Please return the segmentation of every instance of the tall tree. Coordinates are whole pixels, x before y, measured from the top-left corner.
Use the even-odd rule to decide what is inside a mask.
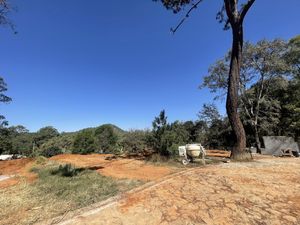
[[[43,144],[52,138],[59,136],[59,133],[56,128],[55,128],[51,126],[47,126],[42,128],[41,128],[36,134],[34,138],[34,142],[37,147],[41,147],[42,145]]]
[[[202,109],[199,113],[198,116],[200,120],[201,121],[205,121],[208,126],[212,126],[211,125],[214,121],[219,120],[221,119],[221,115],[219,113],[215,104],[204,104]]]
[[[300,35],[298,35],[290,40],[288,46],[289,46],[288,51],[288,52],[286,55],[286,59],[287,63],[289,63],[293,69],[292,73],[296,76],[300,77]]]
[[[285,41],[278,39],[270,41],[264,40],[260,41],[254,45],[247,42],[244,46],[240,80],[239,91],[240,106],[245,115],[246,121],[249,122],[254,132],[255,138],[255,143],[259,153],[261,151],[261,147],[259,135],[259,130],[262,125],[263,120],[268,121],[269,118],[274,118],[273,112],[278,113],[279,108],[276,111],[276,106],[279,106],[279,102],[271,96],[273,91],[270,86],[275,83],[277,84],[288,83],[283,77],[290,75],[291,68],[285,59],[288,47]],[[221,89],[221,95],[227,88],[227,82],[226,82],[230,68],[230,59],[231,51],[222,60],[218,60],[215,64],[210,67],[208,76],[204,77],[204,82],[202,86],[210,88],[212,92],[216,92]]]
[[[152,129],[153,135],[153,143],[155,150],[157,150],[160,154],[164,155],[168,155],[167,146],[166,147],[162,141],[163,134],[164,135],[168,128],[167,117],[165,111],[166,110],[162,110],[157,118],[156,116],[154,120],[152,123],[153,131]]]
[[[0,77],[0,102],[5,103],[7,103],[11,101],[12,99],[5,94],[5,93],[7,90],[7,85],[2,77]],[[7,121],[6,121],[4,116],[2,115],[0,115],[0,128],[8,125]]]
[[[292,67],[292,72],[293,78],[289,81],[289,85],[285,94],[280,93],[279,98],[281,99],[282,111],[282,117],[280,123],[281,126],[285,128],[285,132],[282,133],[285,135],[292,135],[300,144],[300,97],[299,99],[300,93],[300,34],[290,40],[289,43],[288,52],[286,56],[286,60],[288,64]]]
[[[117,152],[117,148],[118,136],[115,132],[112,126],[108,124],[106,124],[96,128],[95,133],[95,143],[98,151],[103,153],[110,153]]]
[[[225,30],[231,27],[233,39],[232,44],[232,50],[228,82],[226,106],[228,117],[236,139],[236,143],[232,152],[232,158],[236,160],[243,160],[250,159],[250,155],[246,153],[245,149],[246,145],[246,138],[245,131],[238,112],[238,95],[240,75],[240,71],[242,59],[243,39],[243,24],[245,17],[255,0],[240,1],[236,0],[223,0],[223,4],[221,9],[216,16],[218,20],[225,23]],[[190,17],[190,13],[204,0],[160,0],[167,9],[173,10],[174,14],[180,11],[186,6],[190,6],[190,8],[185,16],[176,28],[171,30],[174,32],[179,28],[186,18]],[[158,2],[159,0],[153,0]]]
[[[9,15],[12,9],[11,5],[9,4],[7,0],[0,0],[0,26],[9,26],[14,31],[15,31],[15,27],[14,25],[9,18]],[[6,102],[6,103],[11,101],[11,98],[10,98],[3,93],[7,91],[7,86],[2,77],[0,77],[0,102]],[[0,126],[4,126],[7,125],[7,121],[6,121],[4,116],[2,115],[0,115]]]

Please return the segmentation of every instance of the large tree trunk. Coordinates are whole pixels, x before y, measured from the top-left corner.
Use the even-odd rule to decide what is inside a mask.
[[[257,153],[261,154],[261,144],[260,140],[259,135],[257,124],[254,125],[255,139],[255,143],[257,151]]]
[[[228,117],[236,139],[236,143],[232,151],[231,158],[235,160],[247,160],[251,159],[251,155],[246,151],[246,138],[245,131],[238,112],[238,95],[240,76],[240,71],[242,58],[243,36],[243,26],[239,22],[232,24],[233,40],[232,49],[230,69],[228,83],[228,88],[226,106]]]

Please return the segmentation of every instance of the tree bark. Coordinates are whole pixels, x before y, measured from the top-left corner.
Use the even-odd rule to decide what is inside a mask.
[[[259,135],[257,124],[254,125],[255,139],[255,143],[258,155],[259,154],[261,154],[261,144],[260,140]]]
[[[246,138],[245,131],[238,112],[238,94],[240,79],[240,71],[242,59],[243,37],[243,26],[238,19],[235,23],[231,23],[233,38],[231,59],[229,75],[228,84],[228,88],[226,104],[226,108],[229,120],[234,134],[236,139],[236,143],[232,151],[231,158],[235,160],[250,160],[251,156],[246,150]]]

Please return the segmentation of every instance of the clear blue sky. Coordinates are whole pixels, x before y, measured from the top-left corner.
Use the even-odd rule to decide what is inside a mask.
[[[124,129],[150,127],[153,119],[162,109],[166,110],[170,121],[197,119],[196,115],[203,103],[212,102],[212,96],[208,90],[201,90],[197,88],[210,65],[227,51],[231,44],[231,31],[224,32],[215,19],[216,11],[220,8],[222,0],[205,1],[178,32],[174,37],[169,31],[170,27],[177,24],[181,17],[165,10],[161,5],[150,0],[121,0],[109,1],[89,0],[85,1],[73,0],[10,0],[17,8],[17,12],[12,14],[12,18],[17,27],[18,34],[14,35],[9,29],[0,28],[0,74],[8,82],[9,94],[14,100],[10,105],[0,105],[1,114],[6,116],[11,125],[24,124],[29,130],[34,131],[46,125],[53,125],[61,131],[71,131],[107,123],[113,123]],[[277,1],[271,0],[257,0],[245,21],[245,39],[254,42],[264,38],[272,39],[278,37],[288,39],[300,33],[300,0]],[[225,113],[224,104],[218,103],[221,112]]]

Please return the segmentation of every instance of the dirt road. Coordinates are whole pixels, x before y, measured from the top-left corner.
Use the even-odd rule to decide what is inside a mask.
[[[192,169],[170,178],[144,190],[134,192],[99,208],[87,211],[72,219],[60,223],[63,224],[143,224],[147,225],[156,224],[234,224],[239,224],[243,225],[248,224],[300,224],[300,159],[264,158],[250,163],[234,163],[218,165],[212,165],[201,168]]]

